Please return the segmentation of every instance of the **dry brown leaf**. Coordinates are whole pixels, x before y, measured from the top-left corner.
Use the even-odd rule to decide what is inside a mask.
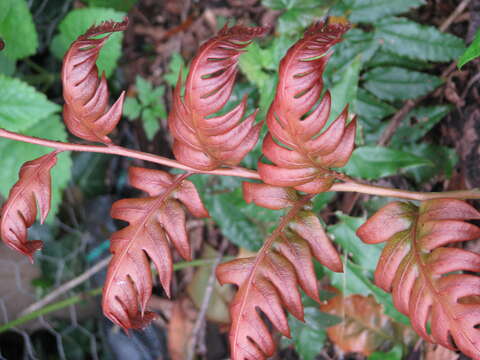
[[[185,296],[186,297],[181,298],[174,302],[170,319],[168,330],[168,347],[171,360],[182,360],[186,359],[188,346],[197,316],[197,312],[193,304],[189,298]]]
[[[345,298],[340,294],[327,301],[329,302],[320,306],[321,311],[329,313],[340,317],[344,319],[340,324],[327,329],[328,336],[332,342],[345,352],[357,352],[369,356],[381,346],[386,346],[394,342],[398,324],[393,324],[389,317],[384,315],[382,307],[371,295],[367,297],[355,294]],[[339,293],[336,288],[334,292]]]
[[[427,343],[425,347],[425,349],[424,360],[456,360],[460,357],[459,356],[458,354],[442,346],[434,344]]]
[[[231,286],[221,286],[216,278],[213,291],[206,314],[206,318],[211,321],[224,324],[230,323],[229,306],[230,301],[233,300],[234,292]],[[209,266],[198,267],[187,288],[187,292],[198,310],[200,308],[204,299],[205,292],[209,278],[211,275],[211,267]],[[213,259],[217,257],[217,252],[211,246],[205,245],[201,259]]]

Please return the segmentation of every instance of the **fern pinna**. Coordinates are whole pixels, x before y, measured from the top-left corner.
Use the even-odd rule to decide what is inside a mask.
[[[410,318],[414,330],[427,341],[438,343],[453,350],[457,347],[466,354],[476,359],[480,358],[480,333],[477,327],[480,323],[480,306],[476,297],[480,296],[480,277],[472,274],[480,272],[480,255],[463,249],[445,246],[453,243],[480,238],[480,228],[465,221],[471,219],[480,219],[480,213],[471,206],[463,201],[451,199],[437,199],[424,202],[418,207],[410,203],[396,202],[391,203],[381,209],[356,231],[358,235],[365,243],[377,243],[387,241],[376,269],[375,276],[375,283],[384,290],[392,293],[395,307]],[[430,330],[426,330],[429,323]],[[469,273],[458,273],[465,271]]]
[[[341,25],[332,25],[326,26],[321,22],[310,27],[305,33],[303,38],[290,48],[280,64],[278,85],[275,97],[267,115],[267,123],[269,131],[263,142],[263,154],[275,165],[259,162],[258,170],[262,180],[271,185],[293,187],[298,190],[310,193],[319,193],[329,189],[339,174],[331,170],[332,167],[341,167],[346,164],[353,150],[356,124],[355,118],[347,125],[348,112],[346,107],[325,131],[321,131],[329,119],[331,103],[331,98],[328,90],[317,105],[322,96],[323,86],[322,75],[330,55],[328,51],[332,46],[341,41],[341,37],[349,27]]]
[[[164,291],[169,297],[172,274],[172,247],[187,261],[192,257],[185,224],[187,211],[198,218],[208,217],[208,212],[189,176],[194,173],[238,176],[264,182],[243,182],[244,201],[262,207],[285,212],[283,217],[256,255],[221,264],[216,271],[220,283],[236,284],[237,292],[231,306],[230,348],[233,360],[263,359],[274,354],[275,346],[269,324],[288,337],[290,333],[285,309],[302,321],[304,312],[299,289],[319,303],[319,288],[313,265],[313,258],[335,272],[342,272],[342,263],[338,252],[312,208],[311,201],[316,194],[326,191],[351,191],[423,201],[418,207],[410,203],[396,202],[387,205],[358,229],[358,236],[367,243],[388,242],[379,261],[375,277],[377,285],[393,294],[394,305],[410,318],[414,329],[425,339],[480,359],[480,321],[479,288],[480,255],[447,245],[480,237],[480,229],[465,220],[480,219],[480,213],[461,199],[479,199],[478,191],[457,191],[434,194],[406,191],[362,184],[334,170],[346,164],[354,148],[356,120],[345,110],[330,124],[331,95],[323,89],[322,77],[332,46],[340,41],[348,26],[318,23],[311,26],[300,40],[290,48],[280,63],[279,76],[275,97],[266,117],[268,131],[263,141],[263,156],[258,165],[258,171],[237,166],[259,140],[262,121],[256,122],[256,110],[247,115],[246,97],[229,112],[219,115],[232,94],[239,56],[255,38],[265,33],[265,28],[240,26],[226,27],[203,45],[192,62],[185,84],[179,79],[173,93],[173,102],[168,122],[173,138],[174,160],[117,146],[110,137],[122,115],[123,93],[110,107],[107,83],[103,74],[99,79],[96,59],[111,32],[125,30],[127,20],[121,23],[107,22],[93,27],[75,41],[65,55],[62,72],[65,124],[73,135],[102,145],[65,143],[30,137],[0,129],[0,137],[26,142],[53,148],[52,152],[24,164],[1,212],[0,236],[7,245],[31,258],[42,245],[41,240],[27,241],[27,229],[34,223],[39,207],[41,222],[49,215],[51,193],[51,170],[60,151],[84,151],[114,154],[178,168],[186,172],[176,176],[160,170],[133,167],[129,169],[129,184],[145,193],[143,197],[115,201],[111,211],[112,217],[129,224],[113,234],[110,249],[113,255],[108,269],[102,304],[105,315],[125,330],[145,327],[156,315],[147,310],[153,284],[150,262],[154,264]]]

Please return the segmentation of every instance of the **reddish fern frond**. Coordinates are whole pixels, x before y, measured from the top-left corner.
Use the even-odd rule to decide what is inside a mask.
[[[57,152],[55,151],[36,159],[24,163],[19,172],[19,179],[10,191],[8,198],[1,210],[0,231],[1,237],[5,244],[17,251],[27,256],[33,261],[33,255],[35,251],[40,249],[43,244],[41,240],[28,241],[27,237],[28,233],[27,229],[35,222],[37,215],[37,204],[40,211],[40,221],[43,223],[47,217],[50,209],[51,199],[51,176],[50,172],[52,168],[56,163],[56,159]]]
[[[322,75],[326,64],[330,56],[327,52],[335,44],[341,41],[341,37],[349,28],[345,26],[317,23],[306,31],[303,38],[291,47],[280,63],[278,84],[275,97],[267,115],[267,123],[269,131],[263,142],[263,153],[274,165],[259,162],[258,170],[263,181],[272,185],[293,187],[298,190],[310,193],[317,193],[329,190],[337,175],[328,168],[342,167],[346,164],[353,150],[356,125],[355,118],[347,125],[348,112],[346,108],[326,130],[320,133],[329,118],[331,101],[328,90],[315,108],[321,97],[323,86]]]
[[[480,360],[480,331],[477,327],[480,323],[480,306],[478,302],[472,304],[468,299],[480,295],[480,277],[471,273],[480,272],[480,255],[463,249],[445,246],[453,243],[480,238],[480,228],[465,221],[469,219],[480,219],[480,213],[464,201],[451,199],[438,199],[424,202],[418,207],[410,203],[392,202],[380,210],[358,229],[357,234],[364,242],[373,243],[388,241],[381,255],[375,274],[375,283],[384,290],[392,293],[394,304],[398,310],[410,317],[413,329],[427,341],[436,343],[453,350],[457,347],[465,354]],[[426,330],[429,322],[431,331]]]
[[[91,27],[72,44],[64,57],[62,72],[63,95],[65,102],[63,115],[65,124],[71,133],[85,140],[110,144],[111,140],[107,136],[117,125],[121,117],[124,98],[124,91],[116,101],[109,109],[109,91],[104,72],[100,79],[96,62],[102,48],[112,33],[125,30],[128,23],[128,18],[120,23],[108,21],[96,26]],[[104,34],[108,34],[101,38],[95,38]]]
[[[153,318],[154,314],[145,310],[152,291],[152,277],[149,263],[150,259],[157,269],[162,286],[168,296],[170,292],[170,285],[173,269],[170,245],[171,243],[184,259],[191,260],[191,252],[185,225],[186,215],[181,203],[196,217],[207,217],[208,213],[203,204],[193,184],[185,179],[189,174],[174,176],[162,171],[133,167],[129,171],[129,180],[131,185],[148,193],[149,197],[119,200],[113,204],[111,214],[113,218],[129,222],[128,226],[112,234],[110,251],[114,254],[109,266],[105,285],[103,291],[103,310],[106,316],[124,329],[141,328],[147,325]]]
[[[174,93],[173,106],[168,119],[171,132],[174,138],[173,151],[177,160],[193,168],[203,170],[211,170],[223,165],[233,166],[238,164],[257,142],[262,124],[255,124],[256,111],[242,121],[246,110],[246,96],[232,111],[220,116],[212,116],[223,108],[230,97],[236,76],[238,59],[244,48],[249,45],[252,39],[263,34],[266,29],[258,27],[235,26],[231,28],[224,27],[219,34],[202,45],[192,62],[188,76],[186,80],[184,98],[181,94],[182,84],[180,75]]]
[[[342,271],[342,264],[339,256],[325,232],[318,218],[310,211],[303,208],[309,204],[311,196],[300,198],[290,189],[261,184],[244,183],[243,187],[247,202],[252,201],[261,206],[274,209],[291,207],[277,228],[266,240],[264,245],[256,256],[237,259],[220,265],[217,269],[217,276],[221,284],[228,283],[238,286],[238,291],[230,306],[232,321],[230,332],[231,359],[235,360],[252,359],[263,359],[274,354],[275,345],[271,335],[258,310],[264,313],[278,330],[285,336],[291,336],[284,308],[303,321],[303,307],[298,287],[302,288],[307,295],[319,302],[318,287],[312,260],[312,255],[320,262],[334,271]]]

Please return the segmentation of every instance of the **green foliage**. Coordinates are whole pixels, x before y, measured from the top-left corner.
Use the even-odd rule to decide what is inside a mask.
[[[444,105],[440,106],[430,106],[414,108],[404,119],[401,126],[397,129],[392,138],[390,143],[392,147],[401,149],[403,144],[413,144],[422,138],[437,124],[448,114],[451,109],[449,106]]]
[[[396,54],[415,59],[434,61],[447,61],[455,59],[465,51],[465,46],[463,40],[451,34],[443,33],[438,30],[434,27],[421,25],[415,22],[402,18],[387,18],[377,22],[375,36],[379,41],[383,42],[383,48]]]
[[[355,149],[347,165],[343,168],[348,175],[370,180],[374,180],[379,178],[396,174],[400,170],[424,165],[433,167],[433,163],[429,160],[419,156],[403,151],[380,146],[366,146]]]
[[[351,217],[338,212],[337,216],[340,221],[336,224],[328,227],[328,233],[333,237],[335,242],[341,244],[342,248],[346,250],[345,256],[349,257],[344,262],[344,273],[336,273],[326,269],[333,286],[341,290],[342,294],[346,296],[353,294],[360,294],[366,296],[371,294],[375,296],[377,302],[383,305],[385,313],[393,319],[400,322],[408,324],[409,322],[405,316],[397,311],[393,305],[390,294],[387,293],[375,286],[373,282],[373,273],[376,267],[383,246],[382,244],[368,245],[364,244],[356,235],[356,231],[360,225],[364,223],[365,219],[361,217]]]
[[[354,100],[356,99],[357,95],[359,76],[362,64],[360,56],[356,58],[342,71],[342,75],[339,79],[339,81],[334,84],[331,89],[332,103],[331,107],[330,120],[333,121],[342,112],[346,105],[351,104],[349,110],[355,113],[355,105]]]
[[[218,178],[208,175],[194,175],[189,179],[194,182],[211,217],[219,227],[223,234],[233,243],[240,247],[253,251],[257,251],[262,245],[265,238],[276,225],[281,215],[281,212],[259,207],[253,204],[249,204],[245,203],[241,189],[241,181],[235,178],[223,177]]]
[[[59,34],[54,37],[51,44],[51,50],[57,58],[62,59],[72,42],[94,24],[99,24],[103,21],[110,20],[121,21],[125,15],[124,13],[105,8],[85,8],[73,10],[69,12],[59,25]],[[113,33],[101,52],[97,64],[100,73],[104,70],[107,77],[111,76],[116,66],[121,53],[121,42],[124,34],[120,33]]]
[[[367,72],[364,76],[365,84],[365,88],[381,99],[390,101],[399,100],[404,100],[413,99],[425,95],[435,89],[442,83],[441,79],[435,76],[420,72],[408,70],[404,68],[396,67],[377,67]]]
[[[0,35],[4,40],[6,45],[1,56],[13,60],[21,59],[34,54],[38,46],[38,36],[26,0],[2,0],[0,3]]]
[[[277,31],[283,34],[294,34],[300,32],[317,18],[323,17],[330,6],[337,2],[337,0],[325,0],[319,3],[317,0],[262,0],[262,4],[275,10],[284,11],[278,20]]]
[[[407,12],[412,8],[414,8],[424,4],[425,0],[344,0],[338,8],[347,13],[350,21],[354,23],[364,22],[369,23],[373,23],[387,16],[399,14]]]
[[[379,245],[368,245],[364,243],[357,237],[355,233],[359,226],[363,224],[366,219],[361,217],[352,217],[339,212],[335,213],[340,221],[336,224],[328,227],[328,232],[332,237],[347,253],[351,254],[353,260],[359,265],[368,270],[373,272],[376,266],[376,262],[373,262],[372,259],[378,259],[382,250],[383,246]]]
[[[248,47],[247,51],[241,55],[239,63],[240,69],[250,82],[256,86],[258,90],[258,106],[260,110],[259,117],[263,119],[274,97],[278,77],[276,70],[281,59],[293,42],[288,36],[282,36],[272,40],[270,43],[263,47],[255,43]]]
[[[475,37],[473,41],[463,54],[462,54],[458,60],[458,67],[460,68],[467,63],[480,56],[480,30],[477,30]]]
[[[188,68],[181,54],[177,53],[173,53],[170,60],[168,68],[170,70],[162,78],[170,85],[174,87],[176,84],[181,70],[182,72],[182,81],[184,82],[188,73]]]
[[[11,131],[22,131],[30,127],[39,121],[48,117],[60,110],[60,106],[49,101],[46,96],[20,80],[0,75],[0,126]]]
[[[402,359],[403,351],[402,347],[399,345],[395,345],[391,350],[387,352],[383,352],[377,351],[372,354],[368,357],[368,360],[400,360]]]
[[[127,97],[124,106],[124,113],[129,119],[133,120],[140,118],[142,121],[147,138],[151,141],[160,127],[159,120],[167,118],[167,115],[163,99],[164,92],[165,88],[163,86],[153,87],[151,83],[137,75],[136,79],[137,97]]]
[[[138,0],[83,0],[87,2],[89,6],[93,7],[104,8],[111,8],[120,11],[127,12],[136,4]]]
[[[293,343],[298,354],[302,360],[314,360],[322,348],[326,339],[326,329],[341,322],[339,317],[318,311],[318,304],[308,304],[305,296],[305,309],[304,307],[305,322],[301,322],[289,314],[288,318],[292,336],[291,340],[284,341],[285,344]]]

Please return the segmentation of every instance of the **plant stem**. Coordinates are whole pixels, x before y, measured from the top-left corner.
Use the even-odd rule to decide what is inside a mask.
[[[466,199],[480,199],[480,189],[477,188],[469,190],[450,191],[440,192],[418,192],[385,187],[359,183],[355,181],[348,181],[343,183],[335,183],[329,191],[350,192],[354,192],[372,195],[422,201],[443,198]]]
[[[64,300],[59,301],[41,308],[37,310],[24,315],[3,325],[0,326],[0,334],[12,328],[20,325],[44,315],[60,310],[64,308],[78,303],[91,297],[99,295],[102,293],[102,286],[83,293],[72,296]],[[180,270],[189,267],[197,267],[210,265],[216,261],[216,257],[212,259],[202,259],[185,262],[180,262],[173,265],[174,271]],[[224,257],[223,260],[231,260],[233,257]]]
[[[0,137],[56,149],[59,151],[71,151],[100,153],[117,155],[142,160],[182,170],[193,173],[199,173],[224,176],[232,176],[258,180],[261,180],[260,176],[256,171],[240,167],[223,168],[207,171],[200,170],[191,168],[174,160],[160,156],[114,145],[107,146],[101,145],[90,145],[67,143],[43,139],[15,133],[0,128]],[[344,182],[336,183],[331,187],[330,191],[346,192],[354,192],[372,195],[422,201],[440,198],[473,199],[480,199],[480,189],[440,192],[418,192],[384,187],[360,183],[346,176]]]
[[[101,145],[89,145],[69,143],[38,138],[11,132],[4,129],[0,128],[0,137],[56,149],[59,151],[69,151],[86,152],[110,154],[133,158],[150,162],[194,173],[203,173],[215,175],[229,176],[233,176],[254,179],[260,179],[260,176],[255,171],[239,167],[224,168],[208,171],[203,171],[191,168],[176,161],[160,156],[114,145],[107,146]]]

